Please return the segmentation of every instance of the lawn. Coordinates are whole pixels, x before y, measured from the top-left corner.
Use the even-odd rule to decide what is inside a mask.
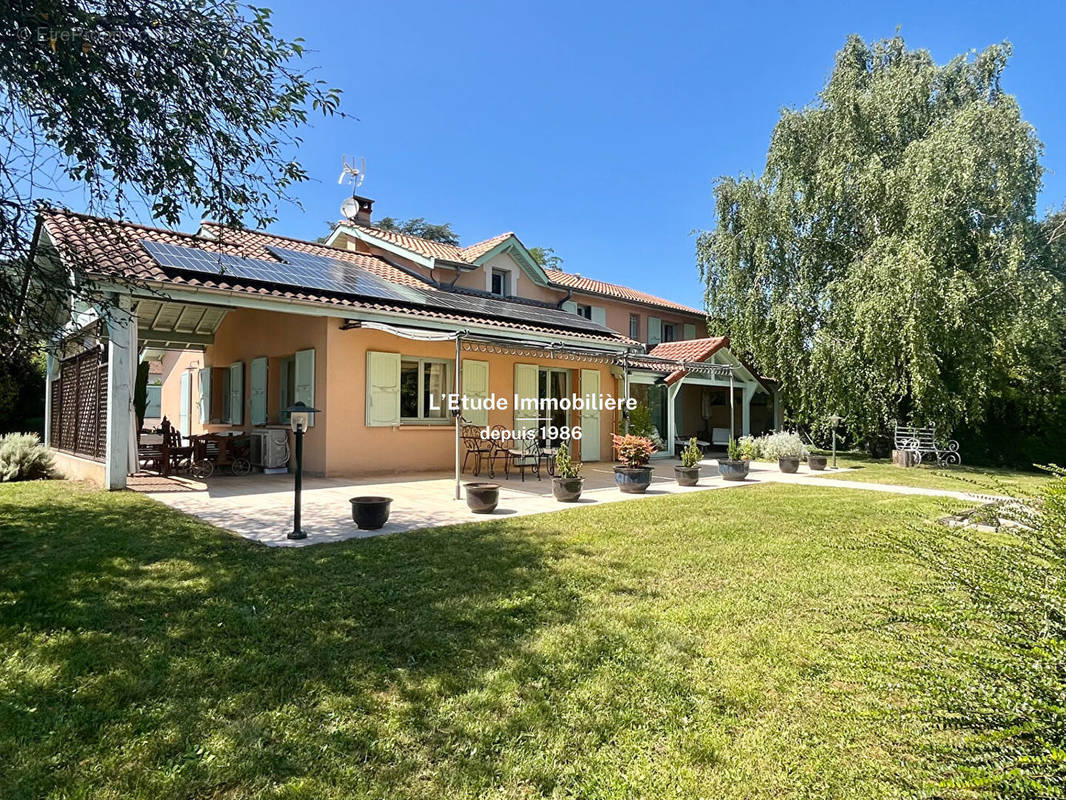
[[[811,472],[813,476],[835,477],[839,479],[941,489],[999,494],[1027,494],[1037,491],[1048,482],[1048,474],[1034,469],[1030,471],[965,465],[945,467],[938,467],[934,464],[908,468],[897,467],[888,459],[877,459],[851,452],[838,454],[838,467],[849,468],[848,472],[840,473],[828,469],[824,472]]]
[[[59,482],[0,486],[0,797],[127,798],[481,798],[578,797],[601,798],[882,798],[937,777],[925,720],[885,677],[907,656],[884,631],[899,603],[937,602],[923,594],[921,569],[885,549],[867,546],[943,510],[936,499],[803,486],[769,485],[660,498],[294,550],[267,549],[233,537],[132,493],[102,494]]]

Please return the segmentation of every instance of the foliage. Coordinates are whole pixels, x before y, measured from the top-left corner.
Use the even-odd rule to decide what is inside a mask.
[[[489,797],[734,798],[742,774],[744,800],[899,797],[898,783],[921,784],[939,767],[916,755],[928,736],[923,719],[897,713],[901,692],[879,686],[876,671],[850,662],[848,653],[867,653],[879,663],[897,656],[878,636],[870,598],[908,595],[918,583],[921,570],[892,553],[860,551],[850,537],[903,530],[910,516],[937,514],[936,500],[828,488],[770,485],[572,508],[563,513],[502,517],[475,524],[281,551],[250,543],[135,492],[94,492],[70,483],[40,481],[0,485],[0,764],[0,798],[211,798],[265,798],[469,800]]]
[[[650,408],[645,403],[638,403],[635,407],[628,412],[628,428],[629,434],[650,439],[658,451],[666,448],[665,444],[652,420]],[[622,416],[618,422],[619,433],[624,433],[626,429],[626,419]]]
[[[52,474],[54,468],[53,457],[50,450],[43,445],[36,433],[11,433],[0,437],[0,481],[6,482],[47,478]]]
[[[689,439],[686,447],[682,450],[681,457],[682,465],[687,468],[697,467],[703,459],[703,452],[697,443],[697,438],[693,437]]]
[[[1014,98],[1001,89],[1001,78],[1012,49],[1006,43],[938,66],[926,50],[908,50],[900,36],[870,44],[852,35],[837,55],[834,68],[815,105],[784,111],[773,133],[763,176],[722,179],[716,185],[716,229],[700,234],[697,248],[710,317],[723,320],[733,345],[780,382],[793,421],[818,425],[829,408],[847,417],[851,434],[868,447],[898,419],[935,424],[946,434],[961,421],[980,422],[989,400],[1009,383],[1040,387],[1051,343],[1061,344],[1064,325],[1062,272],[1049,267],[1035,215],[1041,145]]]
[[[1000,505],[1000,515],[1015,524],[992,537],[969,527],[931,532],[924,538],[907,538],[905,548],[937,577],[932,590],[941,592],[945,601],[917,620],[922,636],[931,631],[945,638],[945,643],[933,642],[919,655],[924,667],[911,680],[924,693],[941,726],[957,734],[937,757],[954,765],[958,776],[949,783],[953,789],[973,792],[982,797],[1047,799],[1066,795],[1066,718],[1063,713],[1063,699],[1066,695],[1066,471],[1054,470],[1055,477],[1038,498]],[[965,642],[966,646],[946,646],[946,641]]]
[[[744,454],[754,460],[773,461],[786,457],[796,457],[804,459],[808,456],[808,449],[799,434],[795,432],[781,431],[762,435],[758,437],[746,436],[741,438],[741,446]]]
[[[451,223],[435,224],[428,223],[424,218],[420,217],[403,220],[397,220],[391,217],[384,217],[375,222],[374,226],[380,229],[413,236],[453,246],[459,246],[460,240],[457,234],[452,230]]]
[[[535,262],[544,269],[562,270],[563,260],[560,256],[556,255],[553,248],[533,247],[529,247],[528,252]]]
[[[560,478],[567,479],[574,479],[580,477],[583,466],[580,461],[574,461],[571,456],[569,444],[566,441],[559,446],[555,459],[555,475]]]
[[[631,434],[629,435],[613,435],[613,441],[618,461],[624,466],[630,468],[647,466],[651,456],[657,449],[653,441],[646,437]]]
[[[32,353],[27,350],[18,350],[5,359],[0,359],[0,434],[21,431],[34,431],[43,435],[45,380],[45,359],[43,353]]]
[[[729,460],[738,461],[743,459],[745,455],[744,449],[743,448],[736,438],[731,437],[727,446],[727,459]]]
[[[215,0],[16,0],[5,7],[0,45],[0,185],[0,301],[0,342],[5,352],[47,339],[55,324],[54,307],[72,290],[65,275],[39,269],[27,272],[26,259],[34,233],[35,204],[58,198],[72,185],[83,191],[87,212],[122,218],[142,207],[156,220],[173,226],[190,212],[236,227],[248,220],[261,228],[276,219],[278,201],[290,198],[289,189],[308,177],[303,167],[290,156],[300,143],[296,132],[314,110],[330,115],[338,112],[339,92],[297,68],[305,50],[301,41],[280,39],[271,29],[270,10]],[[70,267],[82,278],[93,265],[88,255],[65,252]],[[79,281],[74,290],[80,300],[107,302],[88,281]]]

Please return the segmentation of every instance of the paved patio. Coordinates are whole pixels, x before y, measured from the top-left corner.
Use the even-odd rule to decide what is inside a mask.
[[[703,461],[703,475],[698,487],[680,487],[674,479],[673,467],[680,461],[672,459],[653,461],[653,479],[646,495],[626,495],[615,487],[612,463],[585,465],[585,488],[578,503],[558,503],[552,495],[551,480],[528,475],[523,483],[517,475],[492,479],[501,484],[499,507],[490,515],[470,513],[464,500],[455,500],[453,474],[440,472],[400,477],[383,477],[358,480],[339,478],[308,478],[304,480],[302,516],[307,539],[294,541],[285,538],[292,527],[293,484],[291,475],[218,476],[204,483],[187,479],[140,475],[131,479],[129,488],[243,537],[269,546],[299,547],[434,527],[543,513],[614,502],[635,502],[648,497],[751,486],[770,481],[909,494],[932,495],[979,501],[985,497],[961,492],[849,481],[810,473],[804,464],[796,475],[781,473],[773,463],[752,463],[748,481],[728,483],[720,477],[714,460]],[[382,495],[394,498],[389,522],[379,531],[360,531],[351,520],[349,498],[359,495]],[[463,474],[463,482],[488,479]],[[847,469],[835,472],[846,477]]]

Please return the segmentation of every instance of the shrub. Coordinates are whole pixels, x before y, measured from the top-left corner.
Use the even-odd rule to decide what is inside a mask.
[[[755,460],[768,461],[775,461],[783,457],[797,457],[805,459],[808,455],[808,450],[798,433],[782,431],[768,434],[758,437],[744,436],[741,441],[741,446],[747,456]]]
[[[45,478],[50,477],[54,468],[53,457],[50,451],[42,445],[36,433],[12,433],[0,437],[0,481],[4,482]]]
[[[650,439],[658,450],[666,449],[666,444],[652,420],[650,409],[646,404],[638,403],[635,408],[630,411],[628,421],[629,425],[628,434]],[[619,433],[624,433],[626,420],[622,417],[619,421]]]
[[[703,458],[703,453],[697,443],[696,437],[692,437],[682,452],[681,457],[682,465],[686,468],[697,467]]]
[[[569,444],[564,442],[559,448],[555,460],[555,476],[564,479],[574,479],[580,477],[583,465],[579,462],[575,462],[572,458],[570,453]]]
[[[911,678],[932,707],[934,720],[942,727],[962,734],[937,757],[950,763],[955,773],[949,787],[974,792],[965,796],[1035,799],[1066,796],[1066,715],[1062,712],[1066,691],[1066,470],[1052,469],[1055,478],[1040,497],[1006,502],[998,510],[1007,523],[995,537],[970,528],[941,529],[913,540],[906,549],[937,576],[936,587],[946,602],[917,619],[923,631],[947,635],[947,646],[926,648],[920,660],[927,665]]]
[[[743,459],[745,455],[744,449],[739,441],[734,438],[730,438],[727,448],[727,459],[735,461]]]
[[[623,466],[631,468],[646,466],[651,456],[656,450],[655,444],[649,438],[630,434],[623,436],[614,435],[613,440],[619,461]]]

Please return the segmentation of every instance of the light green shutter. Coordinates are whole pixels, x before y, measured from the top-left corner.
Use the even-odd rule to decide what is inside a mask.
[[[251,364],[249,413],[251,425],[264,425],[267,421],[267,395],[268,373],[268,359],[264,357],[259,357],[252,360]]]
[[[537,365],[521,364],[515,364],[514,395],[515,393],[514,424],[515,432],[539,428],[539,412],[536,408],[528,409],[521,409],[521,404],[524,399],[531,399],[536,401],[539,395],[539,389],[538,385],[539,371]]]
[[[692,340],[696,338],[696,326],[693,324],[684,324],[683,329],[683,338],[686,340]]]
[[[648,344],[654,346],[662,341],[662,329],[661,320],[658,318],[648,316]]]
[[[315,401],[315,353],[314,348],[295,352],[294,403],[302,402],[309,407],[314,407]],[[313,427],[315,414],[311,414],[309,420],[308,427]]]
[[[367,405],[366,422],[367,426],[381,426],[398,425],[400,421],[400,354],[367,351]]]
[[[211,418],[211,367],[199,368],[198,375],[199,401],[199,417],[201,424],[206,424],[210,422]]]
[[[488,395],[488,362],[463,359],[462,364],[462,379],[461,392],[464,398],[469,398],[471,402],[478,401],[484,401]],[[483,426],[488,424],[488,409],[475,409],[471,408],[463,412],[464,418],[471,424]]]
[[[573,301],[567,301],[562,304],[562,309],[570,313],[577,314],[577,303]]]
[[[606,311],[605,307],[597,306],[591,306],[591,320],[592,322],[606,327]]]
[[[237,362],[229,366],[229,386],[230,402],[229,407],[230,413],[228,422],[233,425],[241,425],[243,421],[243,408],[244,368],[243,362]]]
[[[590,370],[582,369],[581,374],[581,387],[582,395],[586,402],[587,409],[582,411],[580,415],[580,424],[582,431],[582,438],[580,442],[580,460],[591,462],[600,460],[601,415],[599,410],[588,410],[597,405],[595,401],[600,394],[600,380],[601,376],[599,370]]]

